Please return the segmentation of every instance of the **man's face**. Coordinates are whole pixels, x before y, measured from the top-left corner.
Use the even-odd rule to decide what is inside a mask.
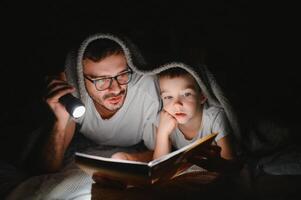
[[[127,85],[121,85],[114,79],[113,79],[110,87],[102,91],[98,91],[93,83],[86,79],[85,78],[85,83],[87,91],[90,96],[94,102],[96,107],[103,111],[112,113],[116,112],[120,108],[121,108],[125,100],[127,89]],[[98,62],[95,62],[89,59],[83,60],[83,71],[84,75],[91,79],[96,79],[100,78],[113,77],[123,72],[127,71],[127,63],[124,54],[115,54],[109,56]]]
[[[169,77],[161,77],[159,81],[160,85],[161,96],[163,103],[163,108],[176,119],[179,124],[184,124],[188,122],[201,112],[201,105],[205,102],[203,97],[195,86],[195,82],[193,78],[187,75],[184,76],[171,78]]]

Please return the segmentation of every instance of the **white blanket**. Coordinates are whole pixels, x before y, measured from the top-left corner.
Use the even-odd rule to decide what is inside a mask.
[[[6,199],[9,200],[44,200],[64,200],[71,199],[82,200],[91,199],[91,192],[92,184],[94,183],[90,176],[77,167],[74,162],[73,162],[59,172],[55,173],[31,177],[22,183],[9,194]]]

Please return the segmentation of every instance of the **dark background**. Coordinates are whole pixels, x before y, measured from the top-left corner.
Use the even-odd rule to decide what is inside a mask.
[[[2,147],[19,145],[26,135],[26,129],[22,130],[22,126],[33,118],[33,111],[27,108],[29,104],[34,107],[35,101],[40,100],[45,86],[44,79],[46,75],[57,73],[63,69],[66,54],[72,47],[77,47],[84,38],[91,34],[111,30],[121,32],[133,40],[142,51],[143,55],[151,62],[164,61],[169,54],[177,54],[178,51],[193,50],[199,54],[200,61],[208,66],[227,93],[235,108],[246,116],[250,113],[254,116],[265,116],[276,120],[288,127],[295,127],[299,120],[294,115],[300,111],[300,99],[298,89],[300,85],[300,79],[294,68],[280,60],[286,49],[282,48],[280,40],[283,36],[279,32],[283,28],[276,17],[267,17],[268,7],[250,5],[247,0],[237,1],[221,1],[213,0],[194,3],[187,1],[180,3],[161,1],[147,1],[136,3],[129,3],[125,1],[97,2],[79,1],[41,2],[31,3],[3,2],[1,6],[1,61],[0,66],[1,104],[5,106],[1,113],[1,122],[5,128],[1,132]]]

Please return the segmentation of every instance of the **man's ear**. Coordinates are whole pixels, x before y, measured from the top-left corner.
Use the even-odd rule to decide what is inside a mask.
[[[200,98],[200,103],[203,104],[206,102],[207,98],[201,91]]]

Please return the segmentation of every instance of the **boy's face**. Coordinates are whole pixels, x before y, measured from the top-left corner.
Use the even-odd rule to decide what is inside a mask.
[[[186,123],[198,114],[202,113],[201,112],[202,106],[206,99],[200,92],[197,88],[193,77],[188,75],[183,75],[185,76],[171,78],[169,77],[161,77],[159,80],[160,85],[161,97],[163,101],[163,108],[176,119],[179,124],[184,124]]]
[[[121,108],[125,100],[127,89],[127,85],[121,85],[114,79],[113,79],[110,87],[102,91],[98,91],[93,83],[85,79],[85,82],[87,91],[95,103],[103,109],[112,112],[116,111]],[[93,61],[88,59],[83,60],[83,71],[84,75],[91,79],[111,77],[115,76],[123,72],[127,71],[127,64],[125,56],[122,54],[115,55],[111,55],[98,62]]]

